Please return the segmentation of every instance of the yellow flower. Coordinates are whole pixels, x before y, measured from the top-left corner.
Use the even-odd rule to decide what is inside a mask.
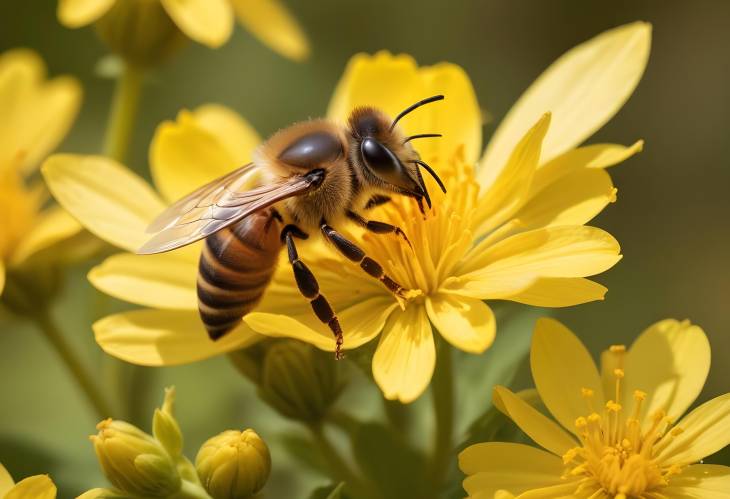
[[[730,467],[697,463],[730,443],[730,393],[708,401],[680,419],[699,394],[710,370],[710,345],[702,329],[689,323],[670,319],[658,322],[643,332],[628,351],[624,346],[615,345],[602,354],[600,374],[588,352],[575,335],[554,319],[541,319],[535,328],[530,357],[533,377],[540,397],[557,422],[547,417],[505,387],[495,387],[494,404],[508,416],[531,438],[548,452],[523,444],[492,442],[473,445],[461,453],[458,463],[467,477],[463,485],[471,498],[509,497],[530,498],[536,497],[651,498],[725,497],[730,488]]]
[[[403,309],[381,285],[323,247],[301,252],[339,316],[345,333],[345,348],[355,348],[383,333],[373,362],[374,376],[388,398],[411,401],[421,394],[430,380],[436,358],[430,320],[448,341],[468,352],[481,352],[491,344],[495,331],[494,315],[483,299],[505,299],[541,306],[567,306],[603,298],[606,288],[584,278],[610,268],[619,258],[619,246],[608,233],[584,225],[614,199],[615,190],[605,168],[625,159],[641,149],[641,141],[630,147],[604,143],[572,149],[616,112],[638,82],[648,56],[650,29],[640,22],[608,32],[578,47],[550,68],[515,106],[518,110],[538,96],[540,111],[521,120],[508,117],[495,136],[508,137],[512,130],[520,130],[509,158],[502,160],[490,144],[481,160],[481,116],[470,81],[462,69],[449,63],[419,69],[409,56],[357,55],[351,62],[331,101],[328,116],[341,121],[356,104],[376,105],[393,115],[417,99],[437,93],[447,94],[446,101],[424,107],[402,121],[407,133],[440,132],[445,136],[437,141],[419,143],[418,149],[448,184],[449,192],[442,197],[432,185],[434,207],[424,218],[410,202],[402,199],[373,212],[372,218],[395,221],[413,242],[413,251],[394,237],[363,235],[361,242],[366,251],[381,262],[391,275],[413,290]],[[195,289],[199,244],[187,249],[154,256],[114,255],[90,273],[94,286],[114,297],[152,308],[110,316],[93,325],[97,341],[108,353],[134,363],[156,365],[190,362],[236,349],[255,341],[257,336],[246,324],[217,342],[209,341],[197,316]],[[123,167],[102,157],[54,156],[43,168],[53,195],[93,233],[122,248],[134,251],[150,236],[143,230],[165,204],[158,194]],[[258,139],[239,117],[224,108],[207,106],[192,113],[182,112],[176,123],[164,123],[157,131],[149,154],[153,178],[165,201],[171,201],[248,160]],[[247,324],[263,334],[291,336],[331,351],[335,345],[330,332],[319,323],[294,285],[289,266],[283,263],[257,311],[245,317]],[[543,138],[551,144],[550,155],[540,154]],[[566,102],[577,103],[585,112],[578,117]],[[566,119],[581,126],[579,131],[569,129]],[[555,109],[550,134],[548,110]],[[482,173],[499,170],[490,181]],[[472,165],[482,163],[477,177]]]
[[[0,497],[7,499],[55,499],[57,490],[51,479],[46,475],[37,475],[26,478],[16,484],[4,466],[0,463]]]
[[[306,36],[297,22],[279,0],[160,0],[165,11],[183,33],[193,40],[210,47],[219,47],[229,39],[233,29],[234,15],[238,17],[240,23],[262,42],[282,55],[294,60],[303,60],[309,56],[309,46]],[[58,17],[61,23],[70,28],[78,28],[95,22],[111,9],[118,0],[58,0]]]
[[[23,49],[14,49],[0,55],[0,108],[2,112],[0,123],[0,213],[5,214],[0,230],[0,294],[4,287],[6,270],[13,270],[27,264],[32,257],[79,232],[81,226],[57,206],[43,209],[47,197],[41,185],[31,182],[31,178],[40,162],[58,145],[69,129],[79,109],[81,98],[81,88],[76,80],[65,76],[47,80],[44,63],[36,53]]]

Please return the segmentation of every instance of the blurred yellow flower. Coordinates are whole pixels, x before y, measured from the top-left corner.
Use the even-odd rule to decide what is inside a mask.
[[[240,23],[263,43],[282,55],[294,60],[302,60],[308,57],[310,51],[307,37],[297,22],[279,0],[160,0],[165,11],[183,33],[193,40],[213,48],[221,46],[229,39],[233,29],[234,16],[238,17]],[[118,0],[59,0],[57,14],[61,23],[70,28],[78,28],[95,22],[111,9]]]
[[[382,262],[388,273],[413,290],[403,309],[380,285],[321,246],[305,255],[338,314],[345,333],[345,348],[355,348],[383,333],[373,361],[374,377],[388,398],[411,401],[423,392],[433,373],[435,352],[430,320],[449,342],[468,352],[481,352],[491,344],[495,333],[494,315],[483,299],[505,299],[541,306],[568,306],[602,298],[606,288],[584,278],[610,268],[620,257],[618,243],[602,230],[583,226],[615,198],[615,190],[605,168],[620,162],[641,149],[641,141],[630,147],[608,144],[572,148],[611,117],[629,96],[645,68],[650,42],[650,26],[639,22],[605,33],[570,52],[549,69],[514,107],[521,110],[538,95],[540,110],[520,120],[509,115],[494,137],[506,137],[518,130],[508,156],[502,159],[491,144],[481,160],[481,116],[471,83],[462,69],[449,63],[419,69],[410,56],[360,55],[352,59],[333,96],[327,116],[342,121],[356,105],[374,105],[393,115],[419,98],[437,93],[447,94],[446,101],[426,107],[402,121],[406,133],[440,132],[444,138],[418,144],[419,152],[443,177],[450,192],[440,196],[434,187],[434,208],[423,217],[408,201],[397,201],[377,210],[372,216],[402,226],[413,244],[413,251],[396,238],[366,234],[362,238],[363,249]],[[198,244],[187,249],[154,256],[116,255],[92,271],[89,277],[96,287],[113,296],[151,308],[108,317],[94,325],[97,341],[107,352],[131,362],[153,365],[189,362],[239,348],[257,339],[245,324],[218,342],[209,342],[197,317],[196,284]],[[54,196],[90,230],[115,245],[133,251],[149,236],[143,230],[165,204],[143,181],[109,159],[66,155],[52,157],[43,169]],[[207,106],[160,126],[151,145],[150,160],[154,181],[165,200],[171,201],[248,160],[259,138],[239,117],[224,108]],[[329,331],[319,323],[297,291],[288,265],[282,265],[257,311],[244,318],[255,331],[274,336],[290,336],[330,350],[335,346]],[[577,118],[567,102],[579,102],[583,111]],[[567,127],[563,114],[567,115],[581,130]],[[543,140],[551,145],[546,159]],[[471,165],[482,163],[477,175]]]
[[[64,138],[77,114],[81,100],[81,88],[76,80],[66,76],[47,79],[44,63],[36,53],[25,49],[14,49],[0,55],[0,107],[2,114],[0,125],[0,212],[5,215],[0,228],[0,294],[4,287],[6,270],[20,268],[41,252],[79,232],[82,227],[59,207],[44,208],[47,197],[42,185],[34,181],[32,177],[38,165]]]
[[[600,374],[588,352],[575,335],[557,321],[542,318],[536,326],[531,347],[531,369],[538,393],[557,423],[504,387],[495,387],[494,404],[547,452],[524,444],[492,442],[473,445],[459,455],[459,464],[465,475],[464,488],[472,498],[523,497],[663,498],[667,499],[725,497],[730,488],[730,467],[695,463],[730,444],[730,393],[708,401],[680,419],[702,390],[710,365],[710,345],[702,329],[689,323],[669,319],[656,323],[643,332],[628,351],[618,344],[602,354]]]
[[[46,475],[37,475],[26,478],[15,484],[11,476],[2,464],[0,464],[0,497],[4,499],[55,499],[57,490],[52,480]]]

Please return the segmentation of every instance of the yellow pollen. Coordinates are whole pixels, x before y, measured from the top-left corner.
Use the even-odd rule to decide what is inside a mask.
[[[625,345],[619,345],[611,345],[608,350],[612,353],[623,353],[627,350]]]
[[[586,418],[581,416],[576,419],[575,424],[576,428],[580,430],[580,429],[584,429],[588,424]]]
[[[680,427],[676,427],[671,430],[671,435],[675,437],[681,435],[684,431],[684,429]]]
[[[646,398],[647,394],[644,392],[640,390],[635,390],[633,394],[634,399],[637,401],[644,401]]]
[[[623,369],[617,369],[614,369],[613,373],[615,377],[619,379],[623,379],[625,375],[625,374]]]
[[[587,388],[581,388],[581,395],[585,398],[589,398],[593,397],[594,393],[595,392],[591,389]]]

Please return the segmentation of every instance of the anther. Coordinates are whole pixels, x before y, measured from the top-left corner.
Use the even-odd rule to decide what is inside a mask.
[[[674,437],[681,435],[684,431],[684,429],[680,427],[675,427],[671,430],[670,434]]]
[[[594,393],[595,392],[591,389],[587,388],[581,388],[581,393],[582,397],[586,398],[590,398],[593,397]]]
[[[633,394],[634,399],[638,402],[639,401],[644,401],[647,395],[646,393],[640,390],[635,390]]]
[[[618,344],[620,345],[611,345],[608,350],[612,353],[625,353],[626,349],[626,345],[622,345]]]
[[[623,379],[625,375],[624,370],[622,369],[616,368],[618,369],[614,369],[613,373],[614,375],[617,379]]]

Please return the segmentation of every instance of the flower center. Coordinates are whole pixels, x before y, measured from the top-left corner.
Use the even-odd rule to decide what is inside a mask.
[[[650,424],[642,425],[642,406],[647,394],[637,389],[633,394],[633,409],[626,413],[620,402],[624,372],[620,367],[613,370],[615,381],[615,399],[607,401],[600,414],[593,405],[594,390],[583,388],[582,394],[589,408],[589,415],[577,418],[575,424],[583,446],[571,449],[562,456],[567,469],[563,478],[581,478],[577,492],[592,492],[598,497],[606,494],[615,499],[642,498],[650,497],[663,498],[658,491],[668,485],[669,478],[679,473],[682,468],[676,465],[663,466],[655,458],[657,445],[667,438],[672,438],[682,432],[681,428],[672,426],[664,411],[659,410],[650,415]],[[611,352],[621,358],[626,348],[620,345],[611,347]]]

